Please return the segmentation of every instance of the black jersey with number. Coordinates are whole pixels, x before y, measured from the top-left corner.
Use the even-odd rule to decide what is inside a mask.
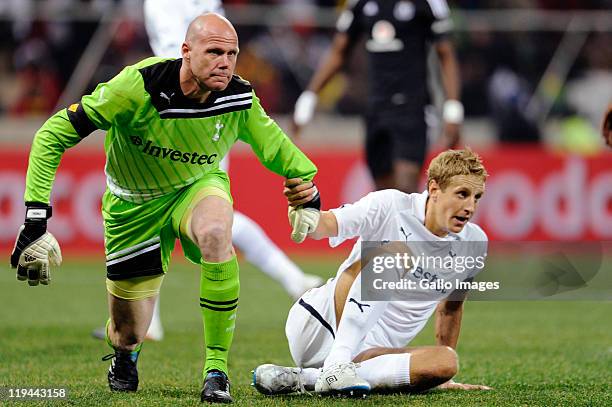
[[[445,0],[352,0],[337,21],[337,30],[348,35],[351,42],[358,40],[362,35],[366,35],[365,47],[368,54],[368,73],[369,107],[377,110],[398,107],[421,109],[427,101],[427,86],[426,82],[428,45],[446,35],[451,29],[448,6]]]

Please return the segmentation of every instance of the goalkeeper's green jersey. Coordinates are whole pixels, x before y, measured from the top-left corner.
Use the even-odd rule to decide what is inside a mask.
[[[110,81],[99,85],[92,94],[84,96],[81,101],[55,114],[37,132],[31,149],[26,182],[25,200],[48,203],[53,180],[63,152],[97,129],[107,130],[105,142],[107,187],[115,195],[130,202],[141,203],[167,194],[194,183],[209,171],[218,169],[219,163],[238,139],[248,143],[264,166],[276,173],[288,178],[299,177],[309,182],[317,172],[316,167],[289,139],[272,119],[268,117],[248,82],[235,75],[225,90],[211,93],[204,103],[183,96],[178,80],[182,59],[166,59],[154,57],[125,68]]]

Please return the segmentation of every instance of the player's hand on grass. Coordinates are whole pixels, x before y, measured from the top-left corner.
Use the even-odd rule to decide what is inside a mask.
[[[47,221],[51,216],[52,212],[51,207],[45,204],[29,202],[27,204],[26,218],[24,224],[20,227],[10,261],[12,268],[17,268],[17,279],[21,281],[28,280],[29,285],[34,286],[40,283],[47,285],[50,281],[50,264],[57,266],[61,264],[62,259],[61,252],[58,242],[52,234],[47,231]]]
[[[438,389],[449,390],[492,390],[492,388],[488,386],[484,385],[479,385],[469,384],[454,382],[452,379],[442,384],[437,387]]]

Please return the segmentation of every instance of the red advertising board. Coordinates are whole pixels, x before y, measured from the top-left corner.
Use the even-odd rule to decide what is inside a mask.
[[[475,220],[488,233],[490,240],[509,241],[534,240],[612,240],[612,153],[588,157],[557,154],[538,147],[504,146],[480,152],[491,176]],[[104,169],[104,154],[98,151],[76,149],[66,153],[57,175],[52,197],[54,212],[49,228],[57,237],[64,251],[84,253],[103,250],[103,237],[100,210],[100,197],[105,187]],[[249,151],[237,151],[232,154],[230,173],[236,208],[256,220],[279,246],[287,250],[330,251],[325,241],[309,241],[299,246],[290,242],[286,211],[286,204],[282,195],[282,178],[267,171]],[[371,190],[372,184],[358,149],[346,150],[312,150],[306,151],[320,169],[316,181],[322,195],[324,208],[329,208],[357,200]],[[13,245],[16,232],[24,217],[23,196],[27,152],[22,149],[3,148],[0,152],[0,247],[5,254]]]

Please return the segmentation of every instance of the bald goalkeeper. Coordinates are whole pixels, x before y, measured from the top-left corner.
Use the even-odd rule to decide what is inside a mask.
[[[317,169],[266,114],[248,81],[233,74],[239,50],[236,31],[228,20],[215,13],[200,15],[189,26],[179,59],[149,58],[125,68],[109,82],[99,84],[91,94],[49,118],[35,136],[30,154],[25,193],[26,216],[11,257],[11,265],[17,269],[17,278],[33,286],[50,282],[49,263],[59,265],[62,259],[58,243],[47,230],[47,220],[51,217],[50,194],[57,168],[64,152],[97,129],[106,130],[105,150],[107,156],[105,169],[107,188],[102,200],[107,274],[106,281],[110,316],[105,337],[114,351],[105,358],[112,360],[108,375],[109,389],[117,391],[136,391],[138,386],[137,362],[176,238],[180,240],[187,259],[200,266],[200,293],[198,301],[204,324],[206,350],[201,401],[231,403],[227,362],[232,341],[239,296],[239,272],[231,236],[233,213],[228,174],[219,169],[219,163],[238,139],[248,143],[266,168],[286,178],[284,193],[289,201],[294,241],[303,240],[309,231],[302,219],[320,208],[319,195],[312,181]]]

